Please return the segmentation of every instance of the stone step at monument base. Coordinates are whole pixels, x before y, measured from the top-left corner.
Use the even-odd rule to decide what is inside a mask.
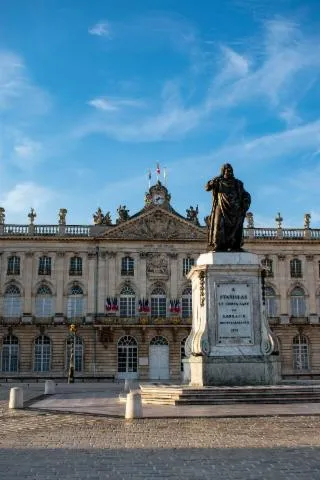
[[[165,405],[213,405],[244,404],[248,403],[255,404],[261,404],[265,403],[272,404],[309,403],[320,402],[320,385],[306,385],[302,386],[292,385],[269,386],[209,387],[198,388],[162,385],[140,385],[143,403]]]

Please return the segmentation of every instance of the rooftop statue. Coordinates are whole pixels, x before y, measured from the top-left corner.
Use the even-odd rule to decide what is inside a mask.
[[[240,251],[243,243],[243,223],[251,202],[251,198],[249,193],[245,191],[242,182],[234,177],[233,168],[229,163],[222,166],[220,176],[215,177],[206,184],[205,191],[212,191],[213,197],[212,209],[211,214],[208,218],[208,249],[215,252],[220,251]]]

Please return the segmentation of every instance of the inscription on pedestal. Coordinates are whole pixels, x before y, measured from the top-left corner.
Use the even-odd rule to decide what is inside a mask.
[[[251,295],[251,290],[250,285],[243,283],[235,284],[219,283],[216,288],[217,296],[217,343],[220,345],[253,345]]]

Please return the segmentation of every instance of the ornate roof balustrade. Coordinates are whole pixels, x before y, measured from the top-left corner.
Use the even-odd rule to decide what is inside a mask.
[[[0,224],[0,237],[72,237],[76,238],[91,237],[98,237],[104,235],[105,232],[117,228],[117,225],[107,226],[101,225],[36,225]],[[312,240],[320,240],[320,229],[304,228],[273,228],[269,227],[261,228],[254,228],[244,228],[244,236],[245,240],[285,240],[301,240],[305,239]],[[205,234],[207,226],[196,227]]]

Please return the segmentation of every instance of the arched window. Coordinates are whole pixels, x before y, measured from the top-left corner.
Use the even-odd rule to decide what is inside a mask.
[[[183,359],[187,358],[186,357],[185,350],[185,345],[187,338],[188,337],[186,337],[182,339],[180,345],[180,370],[182,373],[184,369],[183,364]]]
[[[290,261],[290,274],[291,278],[301,278],[302,276],[302,261],[296,258]]]
[[[162,336],[154,336],[150,342],[150,345],[168,345],[168,342],[166,338]]]
[[[84,314],[84,298],[83,291],[81,287],[77,285],[73,285],[70,290],[67,301],[67,317],[69,318],[73,318],[82,317]]]
[[[291,301],[291,315],[294,317],[301,317],[305,316],[306,307],[305,296],[303,289],[300,287],[296,287],[292,290],[290,299]]]
[[[118,373],[129,374],[137,372],[138,358],[138,349],[136,340],[131,336],[124,336],[119,339],[118,344]]]
[[[307,370],[310,368],[309,357],[309,344],[308,339],[305,335],[296,335],[293,339],[293,368],[298,371]]]
[[[39,258],[39,263],[38,274],[41,275],[51,275],[51,267],[52,263],[51,261],[51,257],[45,256],[43,256]]]
[[[7,271],[7,275],[20,275],[20,257],[15,255],[8,257]]]
[[[133,258],[129,256],[126,256],[122,258],[121,263],[121,275],[126,276],[133,276],[134,274],[134,260]]]
[[[262,266],[265,270],[265,276],[268,277],[272,277],[274,276],[273,271],[273,262],[271,259],[267,258],[266,258],[261,261],[261,264]]]
[[[83,338],[77,335],[71,335],[67,338],[66,345],[66,369],[68,369],[70,365],[70,362],[71,348],[73,348],[74,356],[74,371],[77,372],[82,372],[83,370],[83,355],[84,351],[83,344]]]
[[[70,262],[69,275],[82,275],[82,258],[77,256],[73,256],[75,257],[70,258]]]
[[[2,372],[18,372],[19,354],[19,341],[17,337],[12,335],[8,335],[3,339],[2,354]]]
[[[182,308],[182,316],[183,318],[187,318],[192,316],[192,288],[188,287],[183,290],[182,295],[182,303],[181,301]]]
[[[276,296],[275,292],[273,288],[269,286],[268,285],[265,289],[265,293],[266,311],[268,317],[276,317],[277,315],[277,305]]]
[[[156,288],[152,291],[151,296],[151,315],[157,317],[165,317],[167,308],[166,307],[166,298],[165,291],[161,288]]]
[[[120,316],[125,317],[131,317],[135,316],[136,310],[136,299],[134,290],[129,286],[127,285],[122,288],[120,295]]]
[[[38,317],[51,317],[53,314],[53,300],[52,293],[49,287],[45,285],[41,285],[38,290],[37,293],[35,301],[35,316]]]
[[[14,317],[16,318],[21,316],[21,296],[19,288],[15,285],[10,285],[6,288],[4,296],[4,304],[3,313],[4,317]]]
[[[48,372],[51,367],[51,341],[49,337],[42,335],[35,339],[34,348],[35,346],[34,355],[34,371],[39,372]]]

